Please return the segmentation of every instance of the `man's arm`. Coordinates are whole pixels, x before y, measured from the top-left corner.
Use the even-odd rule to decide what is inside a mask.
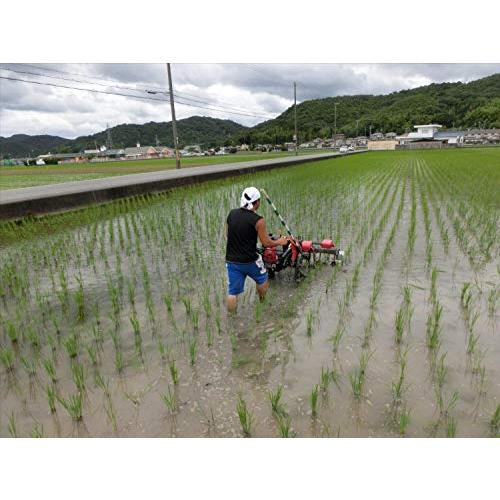
[[[269,237],[267,232],[264,218],[260,218],[257,222],[255,227],[258,233],[259,240],[264,247],[273,247],[285,245],[288,243],[288,238],[284,237],[280,238],[277,240],[273,240]]]

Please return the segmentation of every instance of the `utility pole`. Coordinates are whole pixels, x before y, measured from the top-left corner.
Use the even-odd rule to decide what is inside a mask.
[[[336,101],[334,104],[334,138],[337,134],[337,107],[338,103]]]
[[[356,120],[356,137],[358,137],[358,131],[359,121],[361,120],[357,119]]]
[[[298,141],[297,120],[297,112],[296,91],[296,82],[294,82],[294,132],[295,150],[295,154],[297,157],[298,153]]]
[[[167,63],[167,70],[169,86],[170,103],[171,107],[172,127],[174,144],[176,159],[176,168],[179,169],[181,168],[181,164],[179,152],[177,131],[176,124],[175,110],[173,90],[172,79],[171,74],[170,63]]]

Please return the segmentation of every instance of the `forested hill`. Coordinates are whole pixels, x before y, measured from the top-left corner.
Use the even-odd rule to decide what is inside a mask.
[[[56,151],[61,146],[65,145],[69,140],[61,137],[49,135],[38,135],[34,136],[23,134],[17,134],[7,138],[0,137],[0,155],[7,157],[19,157],[34,156],[45,153],[49,151]]]
[[[56,136],[32,136],[20,134],[8,138],[0,137],[0,153],[5,157],[15,157],[34,156],[49,152],[78,152],[84,149],[92,149],[107,144],[107,132],[103,131],[92,135],[79,137],[75,139],[67,139]],[[177,120],[177,127],[179,139],[181,146],[197,144],[207,148],[213,146],[231,143],[231,138],[247,128],[231,120],[224,120],[207,117],[194,116],[185,119]],[[173,139],[171,122],[151,122],[144,124],[124,124],[109,128],[113,147],[118,148],[135,146],[138,142],[142,145],[156,145],[156,140],[160,145],[173,146]]]
[[[316,137],[330,137],[334,130],[334,103],[337,103],[337,132],[342,132],[349,136],[362,135],[372,126],[372,132],[378,131],[402,133],[412,128],[414,124],[437,123],[449,128],[461,128],[479,126],[490,128],[500,128],[500,73],[485,78],[467,83],[449,83],[433,84],[409,90],[405,90],[385,95],[365,95],[343,96],[305,101],[297,106],[299,141],[310,140]],[[278,117],[260,124],[237,135],[236,140],[240,142],[254,143],[280,143],[292,140],[293,132],[293,106]]]
[[[177,132],[181,146],[196,144],[202,145],[206,148],[220,145],[226,142],[229,144],[231,137],[247,128],[231,120],[224,120],[207,117],[194,116],[185,119],[177,120]],[[159,144],[172,147],[173,143],[172,127],[171,122],[150,122],[141,125],[133,124],[124,124],[116,126],[110,129],[111,138],[113,147],[118,148],[135,146],[138,142],[142,145],[156,145],[157,138]],[[103,131],[93,135],[79,137],[65,145],[73,151],[94,148],[96,144],[107,144],[107,132]]]

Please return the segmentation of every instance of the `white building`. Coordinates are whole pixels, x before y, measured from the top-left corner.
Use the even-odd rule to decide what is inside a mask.
[[[401,136],[397,136],[396,138],[401,146],[407,145],[413,143],[419,142],[428,144],[435,142],[436,144],[461,145],[464,141],[464,133],[460,131],[439,131],[442,127],[442,125],[436,124],[429,124],[425,125],[415,125],[416,132],[411,132]]]

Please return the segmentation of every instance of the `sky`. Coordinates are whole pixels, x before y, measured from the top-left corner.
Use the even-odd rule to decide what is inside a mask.
[[[297,82],[297,101],[342,95],[365,94],[383,94],[440,82],[469,81],[500,72],[500,64],[252,64],[183,64],[172,64],[172,75],[176,100],[176,117],[180,119],[195,115],[227,119],[249,126],[277,116],[293,104],[293,82]],[[26,64],[0,63],[0,80],[0,136],[7,137],[20,133],[33,135],[47,134],[70,138],[95,133],[119,124],[170,121],[171,115],[167,92],[168,83],[166,64]]]

